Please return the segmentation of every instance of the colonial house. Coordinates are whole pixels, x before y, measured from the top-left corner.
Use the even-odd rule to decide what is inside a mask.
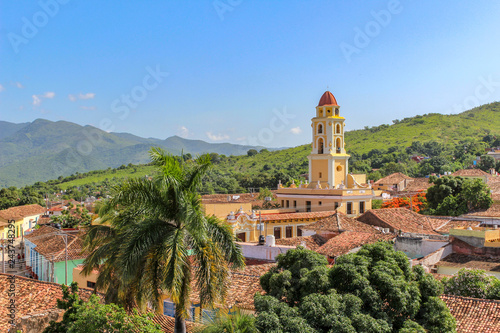
[[[9,230],[13,230],[15,238],[21,237],[23,233],[33,228],[36,224],[39,217],[45,212],[45,208],[37,204],[29,204],[31,205],[18,206],[9,208],[4,210],[0,210],[0,237],[8,239],[9,221],[15,221],[11,224],[15,227]]]
[[[48,226],[43,226],[31,233],[25,236],[25,255],[27,268],[33,277],[39,280],[64,284],[70,284],[73,280],[73,268],[82,263],[87,254],[82,253],[83,235],[81,231],[75,230],[61,230]]]

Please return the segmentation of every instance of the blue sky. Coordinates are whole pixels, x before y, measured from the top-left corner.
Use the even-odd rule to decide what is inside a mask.
[[[8,1],[0,1],[0,120],[19,123],[40,118],[71,121],[82,125],[89,124],[108,130],[164,139],[172,135],[214,142],[257,144],[273,147],[294,146],[310,142],[310,120],[321,95],[328,88],[336,97],[349,130],[372,126],[423,113],[457,113],[475,106],[500,100],[500,3],[492,1],[260,1],[238,0],[178,1],[80,1],[72,0]]]

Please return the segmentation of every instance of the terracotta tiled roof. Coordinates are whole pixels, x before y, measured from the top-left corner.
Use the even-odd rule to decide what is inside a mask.
[[[376,185],[382,184],[384,185],[397,184],[402,181],[405,180],[412,180],[412,178],[402,173],[398,172],[399,173],[394,173],[378,180],[373,184]]]
[[[302,212],[294,213],[274,214],[270,214],[262,215],[262,221],[274,221],[281,220],[304,219],[317,219],[322,218],[333,215],[336,211],[324,211],[320,212]]]
[[[32,204],[28,205],[20,206],[13,207],[0,211],[0,218],[6,220],[18,220],[30,216],[43,214],[45,212],[45,208],[37,204]]]
[[[387,208],[385,209],[372,209],[357,218],[359,221],[376,226],[383,227],[388,226],[396,232],[400,230],[405,233],[428,234],[438,235],[433,229],[428,217],[417,213],[405,208]]]
[[[448,234],[451,229],[457,228],[461,228],[476,227],[480,225],[479,221],[454,220],[450,219],[441,219],[433,218],[429,217],[429,219],[435,231],[436,231],[442,234]]]
[[[254,310],[253,297],[256,292],[262,293],[263,291],[260,285],[260,277],[270,269],[276,265],[274,264],[264,264],[260,265],[247,266],[242,270],[236,270],[232,271],[229,281],[229,288],[225,304],[222,306],[229,308],[236,306],[242,309]],[[191,301],[194,303],[199,303],[199,290],[196,286],[196,282],[195,279],[192,283]]]
[[[387,240],[394,239],[395,236],[386,234],[378,233],[379,234],[362,232],[346,231],[337,236],[334,237],[329,240],[322,246],[315,251],[321,254],[326,255],[333,258],[347,253],[352,250],[363,245],[373,243],[382,240]]]
[[[336,212],[335,214],[305,226],[301,229],[314,231],[318,232],[323,231],[331,232],[354,231],[364,232],[371,233],[381,233],[371,226],[351,218],[344,214],[340,212]]]
[[[413,178],[413,180],[408,183],[404,191],[405,192],[412,192],[425,191],[430,187],[434,184],[433,183],[429,183],[429,178]]]
[[[37,221],[37,224],[40,225],[46,224],[50,223],[50,217],[48,216],[43,215],[39,217]]]
[[[35,280],[18,276],[15,276],[15,302],[17,314],[16,319],[31,313],[55,309],[57,308],[56,300],[62,298],[62,289],[60,284]],[[7,306],[10,301],[8,295],[10,283],[8,277],[12,275],[0,274],[0,300],[0,332],[7,332],[9,327],[8,321],[9,319]],[[85,288],[81,288],[79,291],[80,298],[87,301],[93,291]]]
[[[479,169],[460,169],[462,170],[458,170],[453,173],[452,172],[452,176],[470,177],[489,176],[489,174]]]
[[[451,313],[455,318],[457,322],[457,333],[496,333],[500,332],[500,301],[496,300],[491,300],[471,298],[451,295],[442,295],[440,298],[446,303]]]
[[[489,209],[475,212],[464,215],[465,216],[476,216],[495,217],[500,217],[500,203],[494,203]]]
[[[317,235],[313,235],[311,236],[305,236],[289,238],[283,238],[275,240],[276,244],[276,245],[293,246],[301,246],[304,242],[306,248],[314,251],[318,249],[320,247],[326,242],[321,236]]]
[[[334,96],[330,91],[326,91],[321,97],[318,106],[323,106],[327,105],[338,106],[337,102]]]
[[[58,234],[67,234],[67,245],[68,259],[73,260],[86,258],[87,254],[82,252],[84,234],[81,232],[69,232],[61,231],[50,226],[43,226],[24,237],[29,241],[36,245],[34,250],[45,257],[49,261],[54,262],[65,261],[65,245],[66,247],[64,236],[59,236]]]
[[[167,316],[156,312],[152,318],[152,321],[159,325],[163,331],[163,332],[170,333],[174,333],[175,323],[175,319],[172,317]],[[186,332],[195,332],[195,328],[199,326],[199,325],[194,323],[190,321],[186,321]]]
[[[482,256],[470,255],[456,253],[452,253],[437,263],[436,262],[436,266],[443,266],[461,268],[478,269],[495,272],[500,272],[500,259],[497,258],[495,259]]]

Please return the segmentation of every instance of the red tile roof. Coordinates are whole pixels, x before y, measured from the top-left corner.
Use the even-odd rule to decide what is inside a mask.
[[[393,235],[378,233],[379,234],[362,232],[346,231],[337,236],[334,237],[329,240],[322,246],[315,251],[319,253],[333,258],[347,253],[352,250],[366,244],[370,244],[378,241],[385,240],[390,240],[396,237]]]
[[[487,176],[491,175],[479,169],[460,169],[462,170],[458,170],[453,173],[452,172],[452,176],[471,177]]]
[[[486,270],[484,271],[500,272],[500,258],[491,258],[483,256],[471,255],[455,253],[452,253],[437,263],[436,262],[436,266],[443,266],[460,268],[477,269]]]
[[[388,208],[384,209],[372,209],[357,218],[359,221],[376,226],[386,228],[387,226],[397,232],[400,230],[406,233],[427,234],[438,235],[433,229],[428,217],[417,213],[405,208]]]
[[[56,300],[62,298],[62,289],[60,284],[49,282],[45,282],[18,276],[15,276],[15,303],[17,312],[16,319],[31,313],[55,309],[57,308],[57,304]],[[9,319],[7,306],[10,301],[8,295],[10,283],[8,277],[13,275],[3,274],[0,273],[0,299],[0,332],[7,332],[9,327],[8,321]],[[78,293],[83,300],[88,300],[93,291],[85,288],[80,288]]]
[[[44,214],[45,208],[37,204],[31,204],[29,205],[19,206],[13,207],[0,211],[0,218],[6,220],[19,220],[25,217]]]
[[[293,246],[302,246],[303,243],[307,249],[315,251],[323,245],[327,241],[318,235],[313,235],[311,236],[305,236],[289,238],[282,238],[275,241],[276,245]]]
[[[318,106],[327,106],[331,105],[334,106],[338,106],[337,102],[334,96],[330,91],[326,91],[321,97]]]
[[[336,212],[335,214],[305,226],[301,229],[314,231],[319,232],[323,231],[330,232],[355,231],[371,233],[381,233],[371,226],[367,224],[361,222],[349,217],[341,212]]]
[[[404,180],[410,180],[414,179],[402,173],[398,172],[399,173],[394,173],[385,177],[380,179],[373,184],[376,185],[380,185],[378,184],[388,185],[397,184]]]
[[[63,234],[67,235],[67,244],[68,260],[83,259],[87,257],[87,253],[82,253],[84,232],[71,232],[61,231],[58,229],[45,225],[25,236],[26,239],[36,245],[34,250],[45,257],[48,261],[55,262],[64,261],[66,256],[65,249],[66,251],[65,237],[58,235]]]
[[[500,332],[500,301],[496,300],[491,300],[471,298],[451,295],[442,295],[440,298],[446,303],[451,313],[455,318],[457,322],[457,333],[496,333]]]
[[[478,211],[464,215],[467,216],[476,216],[495,217],[500,217],[500,203],[495,202],[489,209],[485,210]]]

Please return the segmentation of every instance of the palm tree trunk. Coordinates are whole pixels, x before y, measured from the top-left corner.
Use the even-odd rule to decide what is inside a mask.
[[[175,314],[175,322],[174,333],[186,333],[186,327],[185,320],[182,316],[180,312],[179,312],[176,307]]]

